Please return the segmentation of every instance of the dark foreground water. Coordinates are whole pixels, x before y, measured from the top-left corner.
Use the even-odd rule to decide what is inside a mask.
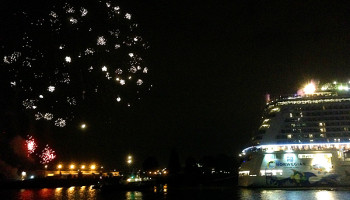
[[[151,199],[170,200],[195,199],[201,200],[208,199],[218,200],[223,199],[227,200],[231,199],[256,200],[260,199],[265,200],[316,200],[327,200],[350,199],[350,188],[338,188],[334,190],[316,189],[309,190],[301,189],[291,189],[285,190],[273,189],[245,189],[234,187],[198,187],[168,188],[168,192],[160,191],[146,191],[142,192],[130,191],[120,191],[102,192],[86,185],[81,187],[59,188],[31,189],[0,190],[0,199],[9,200],[13,199],[30,200],[49,200],[53,199],[62,200],[75,200],[86,199],[91,200],[95,199],[102,200],[108,199],[135,200],[147,200]]]

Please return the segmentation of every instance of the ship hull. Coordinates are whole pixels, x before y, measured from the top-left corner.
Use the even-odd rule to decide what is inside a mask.
[[[271,153],[261,152],[255,152],[247,155],[240,168],[239,172],[238,185],[245,187],[325,187],[350,186],[350,159],[345,158],[343,152],[338,150],[328,150],[326,151],[314,151],[276,152]]]

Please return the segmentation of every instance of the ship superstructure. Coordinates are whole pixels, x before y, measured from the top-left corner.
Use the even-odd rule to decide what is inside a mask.
[[[243,162],[239,170],[239,186],[268,186],[272,187],[295,186],[321,186],[350,185],[350,83],[335,83],[319,84],[311,83],[307,85],[295,95],[291,95],[268,101],[262,119],[261,124],[257,132],[252,138],[252,145],[242,151],[241,155]]]

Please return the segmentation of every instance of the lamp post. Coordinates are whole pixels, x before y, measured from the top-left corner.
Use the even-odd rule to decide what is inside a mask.
[[[133,160],[132,156],[130,155],[128,155],[127,159],[127,163],[129,170],[129,171],[132,176],[133,173],[131,167]]]
[[[57,167],[59,170],[60,177],[62,175],[61,171],[62,167],[62,164],[59,164]]]

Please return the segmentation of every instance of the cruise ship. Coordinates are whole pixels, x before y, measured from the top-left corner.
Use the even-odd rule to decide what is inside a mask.
[[[239,186],[250,187],[289,187],[350,186],[350,82],[342,83],[335,82],[322,84],[311,82],[302,89],[297,92],[297,94],[273,99],[267,98],[267,103],[262,117],[260,126],[252,138],[249,147],[245,148],[240,155],[242,159],[242,163],[239,169],[239,175],[238,182]]]

